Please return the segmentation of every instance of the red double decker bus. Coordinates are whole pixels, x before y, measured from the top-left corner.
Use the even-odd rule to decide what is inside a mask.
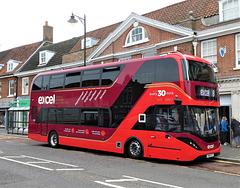
[[[219,118],[218,114],[219,100],[218,88],[212,66],[209,62],[197,57],[172,52],[159,56],[145,58],[105,64],[44,73],[37,75],[32,82],[28,135],[31,139],[43,142],[48,142],[50,146],[66,145],[125,154],[132,158],[145,157],[184,161],[190,161],[200,157],[213,157],[220,154],[219,127]]]

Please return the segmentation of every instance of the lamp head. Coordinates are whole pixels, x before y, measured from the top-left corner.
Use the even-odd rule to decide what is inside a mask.
[[[73,25],[78,22],[75,18],[74,14],[72,12],[72,15],[70,19],[67,21]]]

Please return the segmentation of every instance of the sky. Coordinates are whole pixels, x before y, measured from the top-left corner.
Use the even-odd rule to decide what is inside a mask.
[[[184,0],[119,0],[121,1],[113,0],[37,0],[39,1],[31,0],[5,0],[0,2],[0,52],[3,51],[20,46],[40,41],[43,39],[43,25],[45,25],[45,21],[48,21],[48,25],[53,27],[53,42],[55,43],[59,42],[83,35],[84,28],[82,24],[79,22],[73,26],[67,22],[69,20],[72,13],[80,17],[84,17],[84,13],[86,16],[86,28],[87,32],[123,21],[133,12],[141,15],[182,1]]]

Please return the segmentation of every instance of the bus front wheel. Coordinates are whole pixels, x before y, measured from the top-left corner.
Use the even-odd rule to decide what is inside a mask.
[[[48,140],[49,145],[53,148],[54,148],[58,147],[59,143],[59,140],[58,135],[56,131],[52,131],[54,132],[51,132]]]
[[[130,141],[127,146],[127,152],[129,157],[131,158],[138,159],[142,157],[142,146],[140,142],[141,141],[139,141],[135,139],[134,139]]]

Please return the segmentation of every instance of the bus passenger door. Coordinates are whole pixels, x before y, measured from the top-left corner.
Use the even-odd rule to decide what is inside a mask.
[[[166,132],[154,131],[149,135],[148,142],[148,155],[149,157],[167,159],[172,160],[176,160],[180,159],[181,150],[177,144],[176,139],[167,133]]]
[[[47,122],[48,116],[48,109],[46,108],[42,108],[41,111],[41,120],[42,118],[41,125],[41,135],[45,135],[46,136],[48,132],[48,120]]]
[[[181,151],[177,141],[174,137],[170,135],[172,131],[176,129],[175,126],[171,126],[172,116],[173,116],[175,111],[167,106],[156,106],[150,111],[145,111],[149,114],[147,115],[146,116],[146,122],[145,126],[146,130],[149,130],[148,139],[148,156],[151,157],[156,158],[160,158],[174,160],[179,160]]]

